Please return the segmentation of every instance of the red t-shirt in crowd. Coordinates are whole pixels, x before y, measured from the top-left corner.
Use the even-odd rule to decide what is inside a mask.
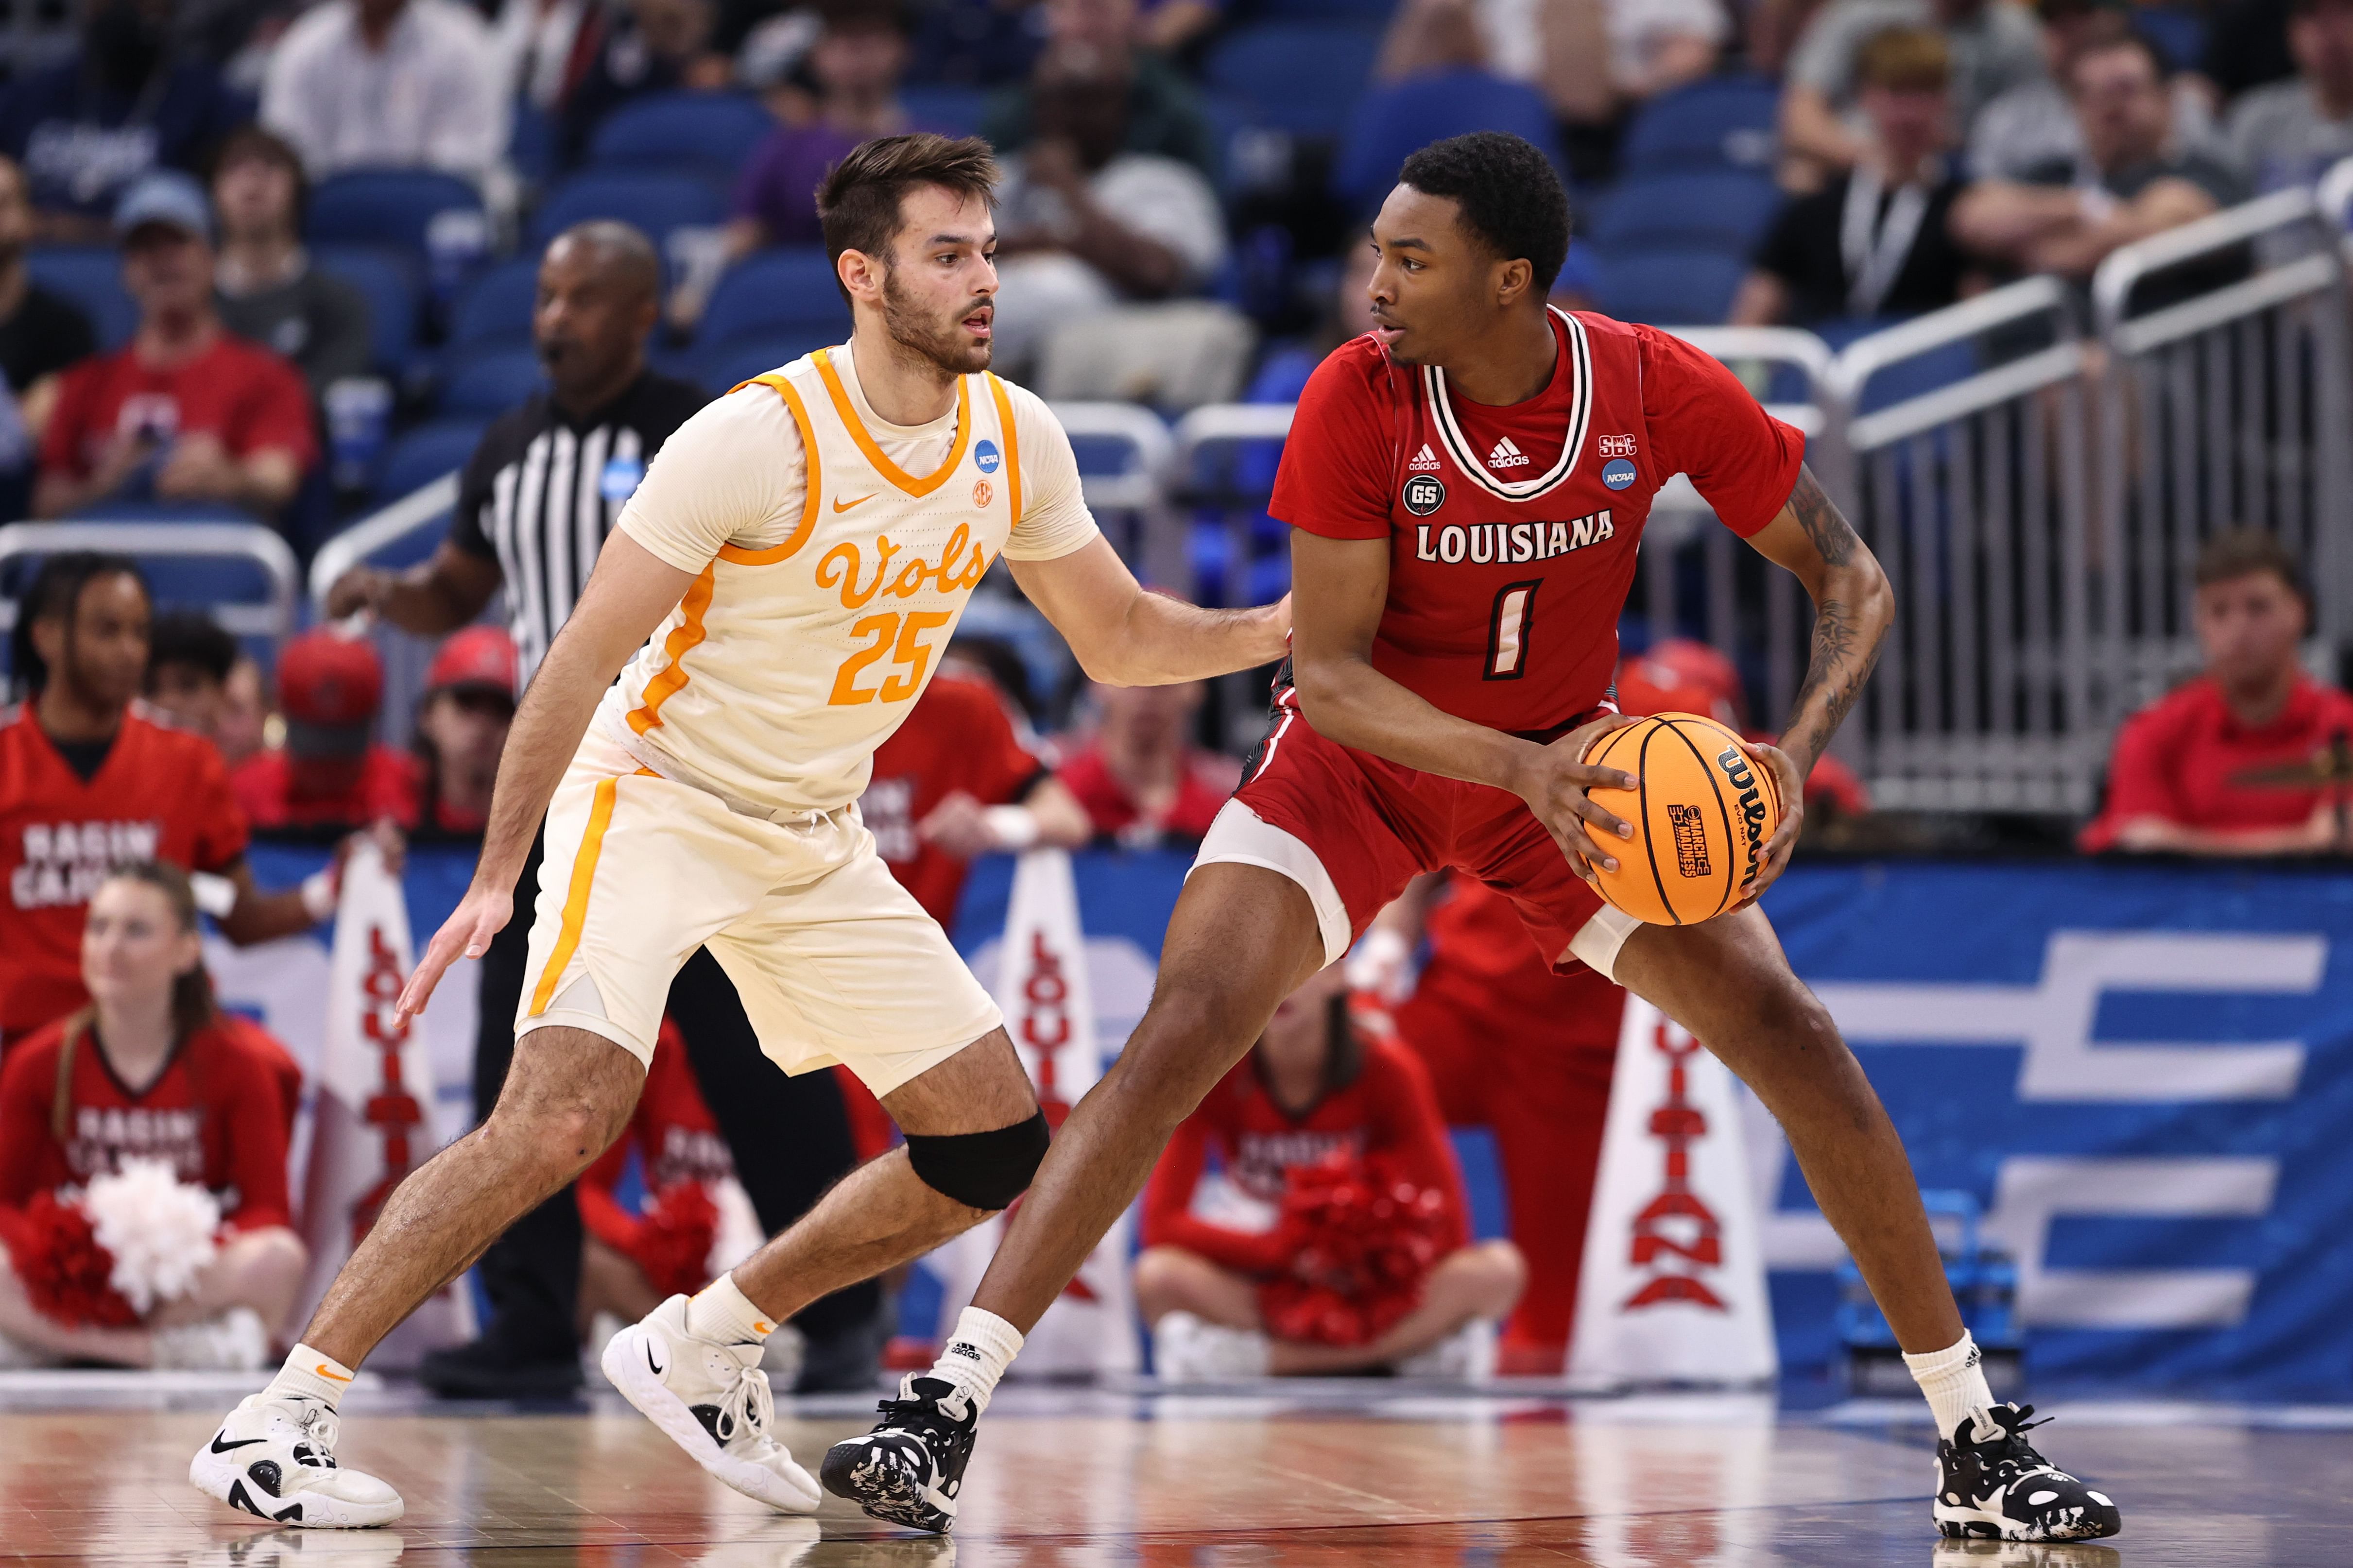
[[[577,1190],[583,1223],[607,1245],[628,1251],[640,1220],[622,1207],[614,1195],[632,1148],[638,1152],[646,1192],[654,1194],[679,1180],[712,1182],[734,1175],[732,1155],[695,1079],[683,1041],[675,1026],[665,1017],[636,1109],[623,1135],[578,1179]]]
[[[1371,649],[1374,667],[1455,717],[1509,731],[1549,730],[1599,706],[1617,665],[1616,626],[1633,576],[1639,538],[1655,491],[1677,472],[1685,473],[1727,526],[1745,537],[1765,527],[1788,499],[1802,462],[1803,436],[1770,416],[1722,363],[1668,333],[1590,314],[1552,314],[1558,355],[1553,380],[1533,399],[1490,408],[1451,394],[1439,371],[1397,363],[1373,334],[1346,342],[1319,365],[1303,392],[1269,504],[1272,516],[1320,537],[1390,542],[1388,599]]]
[[[56,408],[42,439],[40,469],[82,479],[93,471],[121,432],[145,431],[164,448],[182,434],[212,435],[233,458],[244,458],[264,449],[284,449],[306,468],[318,455],[310,395],[301,375],[288,361],[264,348],[223,332],[209,349],[186,363],[164,370],[142,363],[134,346],[86,360],[63,373]]]
[[[19,1209],[38,1193],[83,1184],[134,1157],[167,1161],[182,1182],[198,1182],[219,1197],[226,1223],[240,1230],[291,1224],[287,1172],[289,1131],[272,1059],[285,1059],[285,1048],[243,1018],[225,1014],[181,1043],[153,1083],[136,1091],[117,1078],[90,1028],[79,1028],[69,1070],[69,1097],[64,1141],[58,1139],[54,1119],[59,1062],[70,1020],[62,1019],[18,1045],[0,1071],[0,1205]]]
[[[257,830],[284,828],[360,828],[387,816],[404,827],[416,827],[421,807],[418,799],[422,780],[417,759],[385,745],[371,743],[346,789],[328,794],[299,793],[295,761],[284,749],[264,749],[240,763],[231,775],[232,789],[251,826]]]
[[[919,824],[950,794],[960,790],[987,805],[1019,803],[1047,771],[1041,762],[1023,746],[995,689],[984,681],[944,674],[934,679],[905,721],[875,752],[871,782],[859,802],[861,815],[892,875],[942,926],[951,925],[969,863],[922,841]]]
[[[59,1019],[88,1001],[80,976],[80,941],[88,900],[112,866],[159,858],[192,871],[219,873],[231,868],[244,855],[248,833],[218,752],[209,741],[127,713],[103,762],[88,784],[73,772],[26,705],[0,711],[0,870],[8,893],[0,906],[0,1040],[11,1039]]]
[[[1108,766],[1097,743],[1091,742],[1066,760],[1055,773],[1085,809],[1095,836],[1114,837],[1131,845],[1148,845],[1167,838],[1199,840],[1239,784],[1240,767],[1233,760],[1213,752],[1198,752],[1188,753],[1175,795],[1160,816],[1150,818]]]
[[[1191,1205],[1210,1153],[1216,1152],[1227,1178],[1248,1195],[1271,1203],[1281,1201],[1291,1167],[1314,1163],[1339,1150],[1386,1157],[1402,1179],[1446,1193],[1449,1207],[1444,1247],[1458,1248],[1469,1241],[1467,1199],[1447,1129],[1426,1071],[1412,1054],[1392,1041],[1365,1038],[1353,1077],[1331,1089],[1303,1114],[1294,1117],[1279,1107],[1260,1080],[1255,1056],[1244,1057],[1179,1126],[1156,1165],[1145,1194],[1142,1234],[1145,1246],[1179,1246],[1231,1269],[1268,1272],[1284,1265],[1276,1237],[1219,1226],[1192,1215]]]
[[[2081,834],[2079,847],[2088,853],[2114,847],[2125,823],[2150,816],[2188,827],[2222,830],[2291,827],[2306,822],[2327,796],[2322,787],[2242,787],[2231,780],[2244,770],[2307,762],[2340,734],[2353,736],[2353,695],[2300,676],[2282,714],[2267,726],[2247,727],[2232,715],[2218,684],[2200,675],[2133,715],[2121,728],[2115,742],[2105,808]]]

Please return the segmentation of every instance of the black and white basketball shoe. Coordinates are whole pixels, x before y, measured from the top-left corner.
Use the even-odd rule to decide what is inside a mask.
[[[963,1390],[946,1380],[910,1373],[902,1381],[901,1398],[880,1403],[881,1419],[869,1434],[833,1445],[821,1463],[820,1479],[827,1490],[855,1502],[871,1517],[922,1531],[943,1534],[953,1528],[962,1480],[976,1441],[977,1411]]]
[[[1941,1535],[1947,1538],[2031,1542],[2086,1541],[2113,1536],[2121,1529],[2120,1510],[2110,1498],[2049,1463],[2026,1438],[2027,1430],[2047,1423],[2029,1423],[2033,1407],[2006,1402],[1962,1421],[1937,1447],[1939,1475],[1933,1512]]]
[[[333,1452],[339,1430],[338,1415],[320,1400],[297,1396],[272,1399],[264,1392],[243,1400],[191,1462],[188,1479],[199,1489],[234,1508],[274,1523],[309,1528],[364,1528],[388,1524],[401,1518],[405,1505],[394,1488],[377,1478],[339,1467]]]

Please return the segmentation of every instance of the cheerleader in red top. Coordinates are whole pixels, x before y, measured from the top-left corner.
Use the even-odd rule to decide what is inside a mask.
[[[264,1365],[300,1287],[308,1255],[290,1225],[280,1046],[253,1026],[216,1011],[202,963],[195,902],[186,877],[174,867],[146,861],[111,870],[92,894],[81,942],[81,973],[92,1004],[25,1039],[0,1070],[0,1237],[8,1246],[0,1272],[0,1340],[22,1360],[78,1360],[125,1365],[254,1369]],[[70,1195],[141,1161],[160,1162],[183,1186],[161,1183],[165,1194],[199,1185],[218,1204],[213,1254],[179,1289],[156,1289],[142,1309],[125,1295],[123,1271],[91,1237],[103,1231],[94,1194],[85,1212]],[[206,1209],[198,1202],[194,1254],[202,1257]]]
[[[1442,1116],[1422,1068],[1401,1046],[1361,1033],[1347,1012],[1344,967],[1334,965],[1311,977],[1282,1004],[1253,1048],[1177,1129],[1147,1186],[1134,1282],[1138,1307],[1154,1331],[1155,1371],[1166,1382],[1195,1382],[1250,1375],[1315,1375],[1391,1366],[1410,1373],[1472,1375],[1492,1365],[1493,1324],[1510,1313],[1526,1270],[1510,1241],[1471,1242],[1463,1186]],[[1373,1172],[1350,1178],[1375,1195],[1406,1187],[1430,1194],[1417,1215],[1349,1224],[1348,1250],[1378,1256],[1385,1248],[1362,1234],[1384,1224],[1424,1232],[1429,1265],[1360,1342],[1329,1342],[1350,1334],[1285,1337],[1276,1330],[1304,1320],[1292,1310],[1314,1255],[1333,1250],[1300,1226],[1303,1197],[1333,1190],[1326,1172]],[[1210,1153],[1221,1163],[1231,1214],[1209,1217],[1195,1211]]]

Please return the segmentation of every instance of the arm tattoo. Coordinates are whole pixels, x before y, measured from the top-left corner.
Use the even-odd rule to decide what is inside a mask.
[[[1788,740],[1806,748],[1809,757],[1819,757],[1859,696],[1879,658],[1880,637],[1866,638],[1851,608],[1841,600],[1827,597],[1818,605],[1809,670],[1794,703],[1795,728]],[[1819,711],[1812,711],[1818,699],[1821,705]]]
[[[1861,543],[1854,530],[1822,489],[1809,467],[1801,466],[1799,476],[1787,504],[1824,562],[1833,567],[1848,564]]]

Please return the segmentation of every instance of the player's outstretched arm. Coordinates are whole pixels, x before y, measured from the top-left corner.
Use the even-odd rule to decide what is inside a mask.
[[[1783,510],[1747,541],[1755,549],[1799,577],[1817,608],[1810,665],[1778,746],[1750,746],[1749,750],[1777,771],[1785,805],[1781,824],[1767,847],[1754,890],[1760,891],[1782,870],[1796,842],[1802,816],[1803,784],[1872,673],[1894,617],[1893,591],[1879,563],[1820,487],[1810,468],[1804,467]]]
[[[598,700],[630,657],[679,603],[695,577],[655,556],[622,529],[607,538],[577,605],[536,671],[514,718],[501,760],[480,858],[470,887],[456,910],[433,939],[398,1002],[404,1013],[420,1012],[443,972],[460,956],[479,957],[512,915],[512,890],[555,787],[567,767]]]
[[[1097,534],[1086,546],[1051,560],[1008,560],[1017,584],[1065,638],[1089,678],[1112,686],[1149,686],[1208,678],[1278,661],[1283,655],[1290,626],[1290,599],[1250,609],[1212,611],[1143,588],[1109,542]]]

